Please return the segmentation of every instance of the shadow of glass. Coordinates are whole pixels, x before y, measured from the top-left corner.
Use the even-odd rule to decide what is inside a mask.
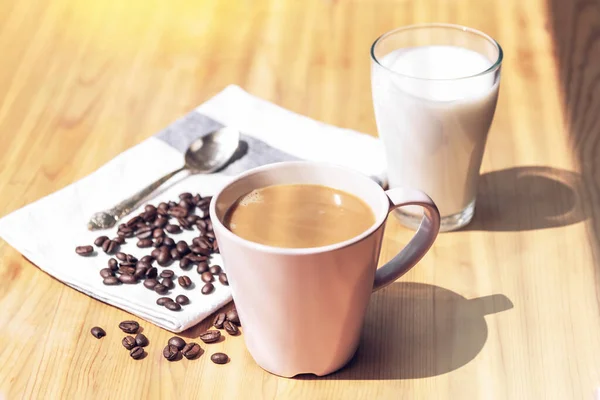
[[[473,222],[461,230],[508,231],[522,231],[557,227],[569,225],[583,221],[588,218],[582,200],[584,195],[582,179],[580,175],[574,172],[548,167],[536,166],[532,167],[517,167],[481,174],[475,214]]]
[[[467,299],[456,293],[437,286],[419,283],[404,283],[397,282],[387,288],[372,295],[359,348],[353,359],[342,369],[323,378],[312,375],[300,375],[295,379],[306,380],[319,379],[342,380],[374,380],[411,379],[435,376],[447,373],[463,366],[473,359],[483,349],[489,332],[484,316],[513,308],[513,304],[506,296],[499,294],[472,299]]]

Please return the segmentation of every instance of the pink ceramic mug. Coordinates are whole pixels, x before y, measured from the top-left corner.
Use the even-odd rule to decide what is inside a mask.
[[[210,208],[210,215],[241,322],[247,347],[256,362],[264,369],[277,375],[288,377],[303,373],[311,373],[321,376],[339,369],[351,359],[358,346],[362,325],[371,293],[393,282],[415,265],[433,244],[440,226],[440,215],[433,201],[424,193],[415,189],[397,188],[385,191],[373,180],[355,171],[334,165],[308,162],[285,162],[260,167],[241,174],[213,197]],[[375,224],[359,235],[344,242],[317,248],[276,248],[252,242],[235,235],[222,224],[226,212],[239,197],[255,189],[278,184],[316,184],[332,187],[352,194],[364,200],[372,209],[376,218]],[[419,205],[425,208],[423,220],[414,237],[402,251],[383,267],[377,269],[385,223],[389,212],[398,206]]]

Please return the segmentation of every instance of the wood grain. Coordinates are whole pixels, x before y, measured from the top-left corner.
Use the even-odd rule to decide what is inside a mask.
[[[378,35],[399,25],[435,21],[459,23],[481,29],[496,38],[505,50],[500,99],[483,163],[478,208],[473,224],[463,231],[443,234],[417,268],[386,290],[372,295],[360,351],[348,368],[325,378],[282,379],[262,371],[251,359],[240,336],[209,347],[200,360],[167,363],[159,353],[171,334],[148,324],[142,325],[151,342],[147,358],[135,363],[121,347],[117,323],[131,316],[68,288],[37,269],[4,242],[0,242],[0,398],[120,398],[189,397],[245,399],[405,398],[444,399],[589,399],[600,384],[600,310],[599,306],[600,214],[599,150],[600,4],[593,0],[478,1],[472,0],[309,0],[298,2],[273,0],[149,1],[0,1],[0,47],[4,64],[0,70],[0,215],[5,215],[88,174],[124,150],[151,135],[231,82],[291,110],[330,123],[376,135],[371,104],[368,47]],[[381,259],[387,261],[412,234],[390,220]],[[212,365],[208,356],[212,351],[226,351],[232,359],[226,366]],[[96,324],[105,327],[109,336],[94,340],[88,330]],[[206,326],[206,322],[184,334],[194,339]]]

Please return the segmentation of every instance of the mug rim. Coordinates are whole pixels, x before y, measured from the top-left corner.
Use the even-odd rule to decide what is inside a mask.
[[[300,161],[285,161],[283,162],[273,163],[253,168],[240,174],[230,181],[224,186],[213,196],[209,209],[209,213],[213,226],[217,226],[221,233],[238,244],[253,248],[264,253],[284,255],[311,255],[325,253],[345,248],[361,241],[367,238],[379,229],[385,222],[389,213],[390,202],[382,187],[369,177],[356,170],[330,162]],[[259,243],[243,238],[235,234],[224,225],[218,217],[216,211],[216,205],[221,195],[230,187],[235,183],[261,172],[277,169],[289,166],[295,166],[302,167],[311,166],[315,167],[341,170],[345,173],[353,175],[358,179],[368,181],[378,193],[382,204],[381,212],[377,216],[377,211],[368,205],[375,215],[375,223],[358,235],[344,241],[324,246],[304,248],[288,248],[272,246]],[[358,197],[366,203],[365,199],[361,196],[356,196]]]

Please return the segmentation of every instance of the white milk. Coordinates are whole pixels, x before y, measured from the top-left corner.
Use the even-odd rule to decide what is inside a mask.
[[[488,69],[493,63],[483,55],[465,48],[450,46],[425,46],[392,51],[380,60],[381,64],[398,73],[393,73],[378,65],[373,65],[372,76],[374,105],[379,134],[385,145],[388,167],[389,187],[406,186],[421,189],[432,197],[437,204],[443,217],[459,213],[475,200],[478,175],[487,135],[494,114],[498,93],[498,82],[494,83],[494,73],[472,78],[455,79],[480,73]]]

